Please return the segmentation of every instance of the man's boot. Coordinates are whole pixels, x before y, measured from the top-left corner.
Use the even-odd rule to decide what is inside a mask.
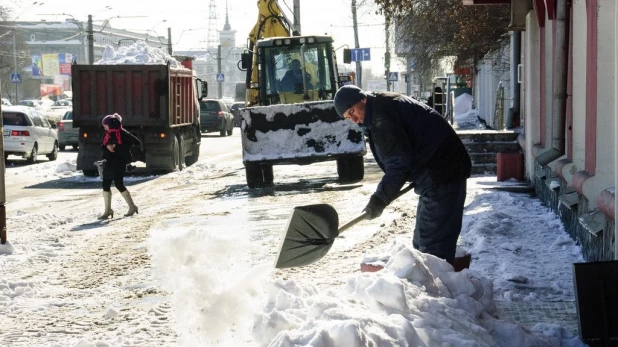
[[[113,218],[113,211],[111,208],[111,191],[103,191],[103,194],[105,209],[104,213],[100,216],[97,218],[100,220],[104,220],[109,218]]]
[[[134,203],[131,196],[129,191],[125,189],[125,191],[121,193],[122,196],[125,200],[129,207],[129,208],[128,212],[124,215],[126,217],[131,216],[136,213],[138,213],[138,208]]]

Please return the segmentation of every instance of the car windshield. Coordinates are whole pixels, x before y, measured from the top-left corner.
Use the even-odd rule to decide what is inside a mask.
[[[202,102],[200,105],[201,112],[202,111],[213,111],[217,112],[220,111],[220,107],[218,103],[216,102],[211,102]]]
[[[15,112],[3,112],[3,125],[6,126],[28,126],[28,123],[24,114],[23,113]]]
[[[72,112],[66,112],[64,116],[63,115],[63,120],[72,120]]]

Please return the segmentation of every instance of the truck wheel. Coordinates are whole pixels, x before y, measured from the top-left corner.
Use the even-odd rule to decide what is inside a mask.
[[[181,134],[176,137],[179,144],[178,151],[178,159],[179,157],[178,164],[178,170],[181,171],[183,170],[184,166],[184,142]]]
[[[172,163],[171,161],[172,167],[172,171],[176,171],[178,169],[179,165],[179,145],[177,137],[174,136],[173,146],[172,151],[172,158],[171,156]]]
[[[224,129],[225,130],[221,130],[220,133],[220,137],[225,137],[226,135],[226,130]]]
[[[193,154],[185,158],[185,164],[187,167],[192,165],[195,164],[198,160],[199,159],[200,147],[199,145],[194,145]]]
[[[59,150],[61,151],[65,151],[66,146],[64,145],[59,145]]]
[[[258,188],[271,187],[273,184],[273,169],[272,165],[266,164],[245,164],[246,176],[247,184],[250,189]]]
[[[233,134],[233,126],[227,131],[227,135],[230,136]]]
[[[98,170],[83,170],[83,175],[89,177],[94,177],[98,175]]]
[[[337,159],[337,169],[339,180],[343,182],[358,181],[362,180],[364,177],[364,156],[354,156],[352,157],[344,157]]]

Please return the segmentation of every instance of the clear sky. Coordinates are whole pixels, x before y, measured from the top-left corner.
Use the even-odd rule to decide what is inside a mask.
[[[62,21],[70,16],[60,14],[66,13],[81,21],[86,21],[90,13],[97,24],[111,18],[110,25],[116,28],[155,33],[161,36],[167,36],[167,27],[172,28],[172,43],[177,50],[204,49],[208,32],[211,2],[216,6],[217,20],[216,28],[220,31],[225,23],[226,1],[192,0],[177,2],[156,2],[141,0],[128,1],[124,0],[89,1],[77,0],[3,0],[3,5],[13,9],[13,20],[33,20]],[[301,0],[301,29],[303,34],[328,34],[334,36],[336,48],[346,45],[354,47],[351,7],[351,0]],[[375,13],[375,4],[370,0],[358,0],[359,46],[371,48],[371,68],[376,73],[382,73],[384,69],[385,30],[383,17]],[[245,42],[248,34],[257,20],[257,0],[227,0],[230,26],[237,31],[236,40],[239,45]],[[291,15],[294,0],[279,0],[280,8]],[[342,48],[337,53],[339,62],[342,63]],[[397,65],[393,58],[391,66]],[[355,69],[352,63],[348,68]],[[117,18],[127,16],[133,18]]]

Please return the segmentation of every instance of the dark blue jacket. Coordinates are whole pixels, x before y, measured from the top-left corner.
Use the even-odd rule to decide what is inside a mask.
[[[464,145],[450,124],[435,110],[407,96],[388,92],[368,93],[364,123],[368,133],[370,147],[378,164],[385,173],[375,194],[388,205],[395,198],[406,181],[417,182],[420,180],[429,181],[424,177],[429,176],[431,184],[436,185],[471,177],[471,160]]]

